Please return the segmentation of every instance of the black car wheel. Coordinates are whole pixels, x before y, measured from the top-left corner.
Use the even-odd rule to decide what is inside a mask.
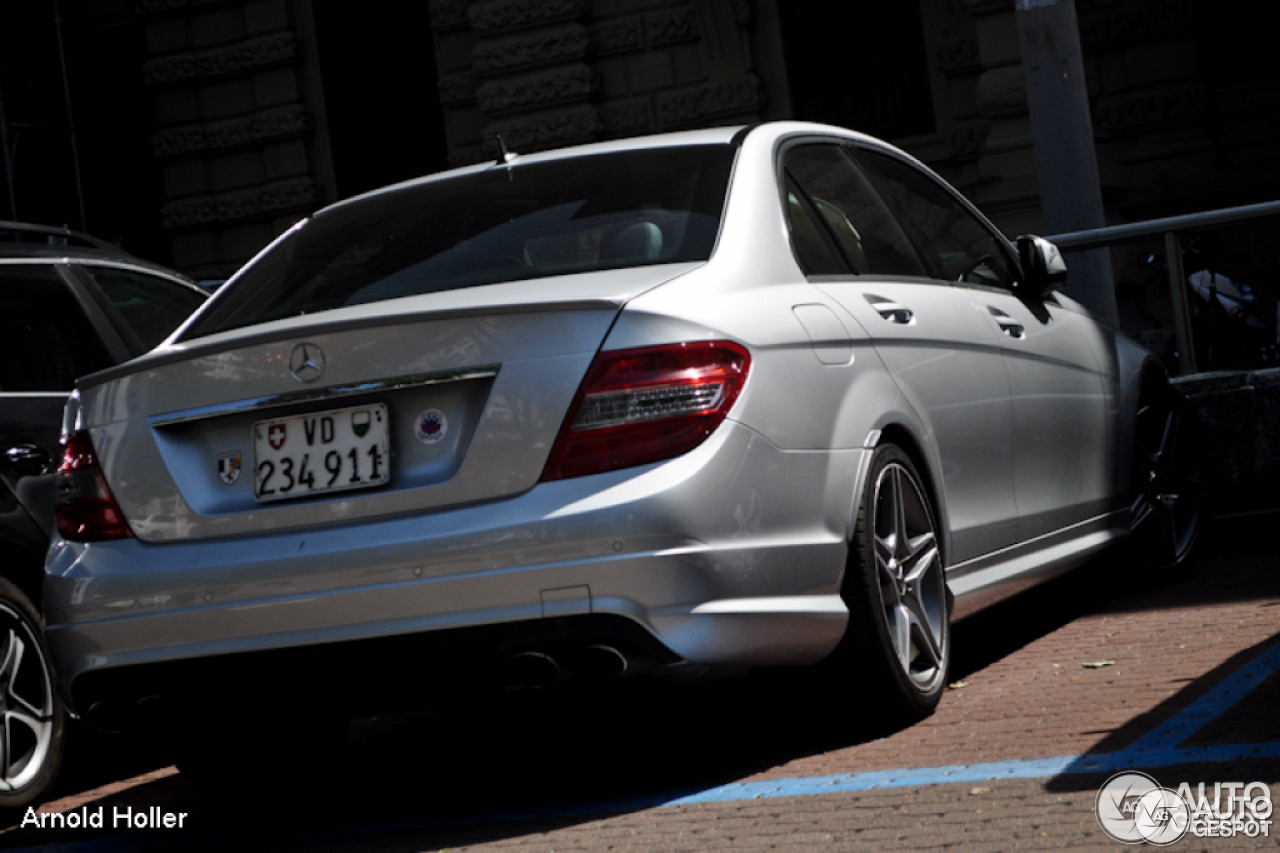
[[[1144,381],[1135,418],[1135,438],[1129,545],[1130,553],[1140,564],[1160,572],[1168,573],[1187,567],[1204,521],[1206,489],[1202,474],[1202,458],[1197,421],[1187,402],[1170,387],[1162,375],[1152,374]]]

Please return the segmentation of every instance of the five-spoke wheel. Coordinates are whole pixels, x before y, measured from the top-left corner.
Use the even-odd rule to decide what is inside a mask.
[[[858,517],[842,594],[850,611],[850,624],[838,657],[882,707],[877,709],[903,722],[918,719],[932,712],[941,697],[951,656],[948,597],[935,515],[921,480],[907,454],[890,443],[876,448]]]
[[[1145,381],[1135,420],[1135,438],[1129,545],[1134,558],[1155,570],[1171,570],[1184,564],[1192,552],[1204,520],[1205,504],[1205,487],[1201,472],[1199,443],[1194,434],[1195,421],[1184,402],[1158,377]]]

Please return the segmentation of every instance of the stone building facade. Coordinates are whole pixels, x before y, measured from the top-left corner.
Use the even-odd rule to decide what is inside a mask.
[[[915,101],[918,128],[889,137],[954,182],[1010,233],[1043,230],[1013,0],[915,0],[919,8],[873,0],[421,0],[413,34],[426,66],[407,72],[403,46],[379,56],[377,45],[336,25],[316,26],[337,4],[328,0],[66,0],[68,24],[113,17],[140,31],[136,76],[155,120],[144,136],[162,194],[149,226],[160,230],[170,255],[158,259],[201,277],[223,278],[297,218],[352,191],[339,180],[352,159],[381,157],[378,122],[369,122],[365,151],[341,153],[332,146],[335,84],[354,74],[375,75],[386,62],[385,86],[399,97],[396,113],[428,114],[444,138],[439,161],[407,163],[395,178],[493,158],[498,134],[512,151],[528,151],[667,130],[788,118],[836,121],[873,133],[895,125],[850,108],[825,108],[814,95],[867,85],[856,59],[877,49],[871,69],[918,81],[889,100]],[[1245,66],[1223,69],[1222,14],[1205,0],[1076,0],[1108,219],[1114,223],[1280,197],[1279,80]],[[396,7],[345,5],[345,15],[383,16],[372,23],[388,34],[410,26]],[[887,6],[913,13],[889,33],[865,24]],[[816,51],[829,60],[821,74],[803,67]]]

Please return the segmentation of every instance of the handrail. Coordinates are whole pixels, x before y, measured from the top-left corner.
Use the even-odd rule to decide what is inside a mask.
[[[1145,238],[1162,236],[1167,233],[1181,233],[1239,224],[1250,221],[1280,215],[1280,200],[1182,215],[1120,225],[1054,235],[1046,238],[1060,249],[1074,251],[1140,240]]]
[[[1187,375],[1197,373],[1189,306],[1187,301],[1180,234],[1240,224],[1256,220],[1280,216],[1280,201],[1273,201],[1087,230],[1053,235],[1046,238],[1063,251],[1094,249],[1156,237],[1163,237],[1165,248],[1174,320],[1174,331],[1178,349],[1180,374]]]

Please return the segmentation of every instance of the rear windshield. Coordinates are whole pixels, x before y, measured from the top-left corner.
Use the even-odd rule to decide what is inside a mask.
[[[206,311],[182,337],[188,339],[292,316],[434,292],[592,271],[709,259],[718,232],[735,146],[717,144],[619,152],[500,167],[374,196],[319,214],[295,231],[220,291]]]

